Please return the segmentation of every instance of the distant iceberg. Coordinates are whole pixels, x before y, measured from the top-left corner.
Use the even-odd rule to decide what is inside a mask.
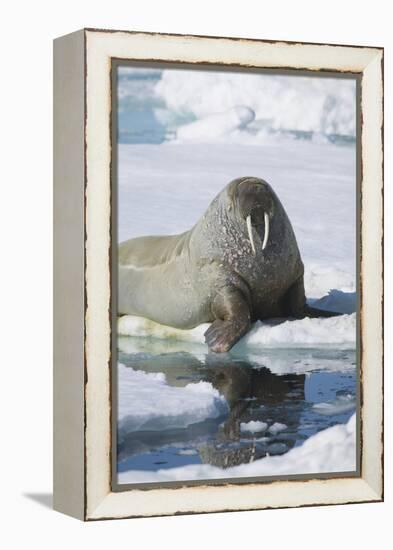
[[[253,110],[246,106],[236,106],[223,112],[214,113],[195,121],[181,126],[177,129],[176,138],[181,141],[196,141],[209,142],[209,140],[214,140],[221,137],[225,137],[229,135],[234,131],[245,127],[254,120],[255,114]]]
[[[272,75],[242,72],[179,70],[163,70],[161,77],[155,85],[155,94],[165,103],[168,110],[178,116],[192,115],[198,122],[212,115],[233,109],[238,105],[246,105],[255,115],[255,121],[267,124],[270,129],[276,131],[293,131],[314,133],[321,136],[327,135],[356,136],[356,79],[345,79],[298,76]]]

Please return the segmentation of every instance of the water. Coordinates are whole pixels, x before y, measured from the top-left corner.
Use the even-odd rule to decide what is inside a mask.
[[[118,143],[127,144],[159,144],[174,137],[176,128],[195,119],[191,114],[173,114],[167,107],[164,100],[155,93],[155,86],[161,80],[162,70],[142,72],[120,73],[118,91]]]
[[[281,455],[298,446],[315,433],[336,424],[346,423],[356,408],[356,359],[354,350],[327,349],[276,349],[264,350],[264,364],[256,357],[232,354],[209,354],[197,349],[150,354],[147,339],[129,338],[120,339],[119,361],[132,369],[149,373],[164,373],[168,384],[173,387],[183,388],[188,384],[203,381],[208,382],[225,397],[228,407],[224,414],[182,427],[160,426],[160,429],[144,429],[121,434],[118,447],[118,473],[130,470],[153,471],[192,464],[208,464],[222,468],[245,464],[268,455]],[[260,428],[255,431],[248,431],[250,426]],[[279,365],[279,372],[274,372],[275,366]],[[166,404],[161,402],[159,406],[164,409]],[[278,426],[277,433],[271,426]]]

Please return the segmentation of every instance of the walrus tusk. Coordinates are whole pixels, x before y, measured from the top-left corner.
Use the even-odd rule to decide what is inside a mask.
[[[249,238],[252,250],[254,257],[256,254],[256,252],[253,238],[252,231],[251,221],[251,217],[249,214],[246,219],[246,221],[248,233]]]
[[[264,215],[265,229],[263,242],[262,246],[262,250],[264,250],[268,241],[269,235],[269,217],[267,213],[265,211]]]

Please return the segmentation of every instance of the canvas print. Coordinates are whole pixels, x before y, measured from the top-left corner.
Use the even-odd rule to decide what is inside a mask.
[[[347,76],[210,69],[198,67],[148,66],[123,63],[115,66],[114,90],[116,226],[115,234],[117,346],[115,373],[115,482],[121,489],[133,484],[281,478],[356,475],[359,458],[356,423],[359,395],[357,319],[357,80]]]

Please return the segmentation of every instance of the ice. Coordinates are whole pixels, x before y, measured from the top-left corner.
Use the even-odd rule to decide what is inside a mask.
[[[230,109],[237,105],[244,105],[253,110],[259,127],[280,130],[312,131],[319,135],[336,134],[354,136],[356,127],[355,100],[356,84],[354,79],[321,78],[298,76],[271,75],[239,72],[218,72],[191,70],[164,70],[155,87],[156,96],[162,100],[169,112],[182,116],[188,115],[198,119]]]
[[[356,312],[356,292],[344,292],[340,290],[334,289],[329,291],[328,295],[321,298],[312,302],[312,304],[314,307],[330,311],[333,311],[350,314]]]
[[[255,118],[255,112],[246,106],[236,106],[223,112],[211,114],[194,122],[189,123],[178,128],[176,135],[177,140],[182,141],[202,142],[207,143],[214,141],[218,138],[225,138],[235,130],[245,127]]]
[[[187,456],[194,456],[198,454],[197,450],[195,449],[182,449],[178,451],[179,456],[180,455]]]
[[[276,422],[270,426],[268,431],[272,434],[275,435],[284,430],[287,429],[287,425],[279,422]]]
[[[210,383],[202,381],[188,384],[183,388],[169,386],[166,382],[164,373],[146,373],[118,364],[118,427],[120,438],[123,434],[139,430],[158,430],[185,427],[209,418],[216,418],[227,413],[228,409],[226,401]]]
[[[342,315],[337,317],[312,319],[306,318],[299,320],[288,320],[278,324],[258,321],[254,325],[250,332],[246,334],[241,343],[246,347],[284,346],[288,347],[309,345],[310,346],[352,344],[355,342],[356,330],[356,316],[354,315]]]
[[[356,398],[351,395],[346,395],[342,396],[338,396],[335,401],[324,403],[326,402],[316,403],[312,408],[320,414],[328,416],[340,414],[348,412],[354,410],[356,406]]]
[[[301,346],[297,347],[280,346],[247,348],[241,341],[228,353],[217,356],[217,360],[230,362],[245,361],[257,368],[266,367],[274,374],[303,374],[323,370],[327,372],[348,372],[355,370],[356,360],[356,354],[353,342],[346,345],[335,346],[325,345],[318,348]],[[163,339],[152,337],[119,336],[118,341],[119,350],[123,353],[133,357],[133,361],[138,362],[139,358],[143,361],[156,360],[159,356],[159,361],[172,364],[207,364],[212,357],[208,352],[207,346],[201,344],[172,339]]]
[[[355,344],[356,332],[356,314],[335,317],[314,319],[308,318],[297,320],[287,320],[263,322],[259,321],[254,324],[252,328],[236,346],[244,350],[271,347],[293,347],[314,346],[312,347],[331,345],[351,347]],[[159,324],[141,317],[131,316],[122,316],[118,321],[118,333],[124,336],[153,337],[159,339],[168,339],[204,345],[204,334],[210,324],[203,324],[191,330],[181,330]]]
[[[137,141],[146,138],[145,130],[159,133],[159,141],[150,137],[149,142],[158,142],[176,137],[178,141],[189,140],[188,130],[183,133],[183,129],[191,124],[200,122],[240,107],[255,114],[244,126],[223,125],[227,140],[234,139],[238,142],[250,142],[252,136],[254,143],[262,142],[268,136],[292,133],[304,133],[316,143],[326,143],[328,136],[335,138],[339,136],[354,137],[356,129],[356,83],[354,78],[331,78],[277,75],[246,72],[157,69],[151,69],[144,67],[120,67],[118,73],[118,86],[120,129],[125,124],[129,131],[138,133]],[[199,132],[193,137],[199,139],[204,135],[208,141],[221,140],[224,134],[210,125],[209,131]],[[140,113],[136,106],[144,110],[144,131],[137,121]],[[132,110],[133,117],[127,124],[127,111]]]
[[[280,456],[270,456],[256,460],[253,462],[224,469],[206,464],[195,464],[153,472],[131,470],[118,474],[118,483],[137,483],[151,481],[172,481],[187,480],[269,476],[299,474],[309,474],[343,472],[354,472],[356,468],[356,415],[352,415],[347,424],[339,424],[321,431],[307,439],[301,446],[294,448]]]
[[[240,423],[240,428],[241,432],[247,432],[256,433],[266,431],[267,427],[268,429],[268,424],[264,422],[260,421],[250,421],[246,423]]]

